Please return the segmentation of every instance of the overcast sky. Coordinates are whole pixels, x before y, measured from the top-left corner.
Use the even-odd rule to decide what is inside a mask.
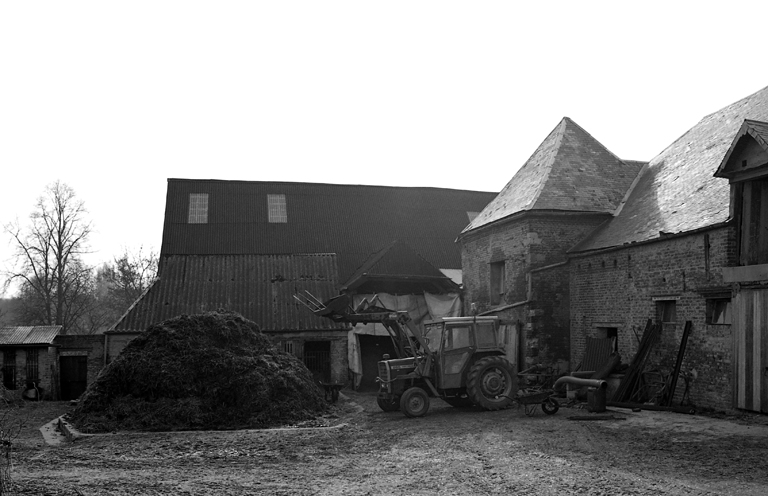
[[[96,231],[91,240],[91,264],[110,259],[125,249],[160,248],[167,178],[201,178],[413,186],[499,191],[565,115],[571,118],[622,159],[650,160],[701,118],[768,85],[762,51],[768,2],[587,2],[317,1],[135,1],[125,2],[0,2],[0,162],[3,166],[0,223],[26,219],[46,185],[58,179],[72,187],[87,206]],[[0,263],[10,257],[9,237],[0,236]]]

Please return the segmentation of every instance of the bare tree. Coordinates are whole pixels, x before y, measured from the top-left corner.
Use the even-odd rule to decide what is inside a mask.
[[[47,186],[42,196],[38,199],[28,225],[23,227],[18,222],[5,225],[5,232],[12,237],[16,250],[16,265],[8,275],[10,281],[20,281],[22,308],[21,312],[28,324],[49,325],[62,325],[65,332],[76,329],[78,320],[86,312],[88,292],[92,290],[90,269],[83,264],[80,258],[86,251],[88,238],[92,230],[91,224],[86,218],[86,210],[82,201],[77,198],[73,189],[58,181]]]
[[[149,287],[157,275],[158,255],[152,250],[146,251],[140,246],[137,252],[125,250],[123,254],[114,258],[112,262],[106,263],[97,270],[96,277],[97,294],[102,311],[108,311],[108,317],[113,324]]]

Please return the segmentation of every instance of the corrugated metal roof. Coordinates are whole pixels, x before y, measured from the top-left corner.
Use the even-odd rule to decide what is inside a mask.
[[[162,269],[161,275],[146,293],[112,329],[118,331],[144,331],[152,324],[181,315],[223,309],[235,311],[258,324],[262,331],[343,329],[344,326],[314,315],[294,299],[292,295],[307,290],[323,302],[337,295],[338,282],[335,254],[298,254],[294,255],[260,255],[162,256],[160,262]]]
[[[707,116],[658,155],[641,171],[636,182],[619,214],[604,225],[571,251],[578,252],[618,246],[661,238],[661,233],[670,234],[692,231],[721,223],[729,218],[730,186],[727,180],[713,176],[746,119],[768,122],[768,86],[759,91],[714,113]]]
[[[287,254],[292,253],[337,253],[340,279],[345,280],[372,255],[396,240],[405,242],[430,263],[439,269],[461,269],[460,247],[454,241],[469,222],[468,212],[479,212],[495,197],[497,193],[420,187],[416,188],[302,183],[169,179],[161,255]],[[190,193],[207,193],[209,197],[208,224],[188,224],[189,197]],[[267,194],[285,194],[287,206],[288,223],[269,223],[267,215]]]
[[[496,197],[463,231],[467,232],[502,219],[519,212],[531,210],[553,210],[587,212],[612,213],[617,207],[643,164],[636,161],[622,161],[568,117],[565,117],[539,146],[534,153]]]
[[[62,329],[62,326],[15,326],[13,327],[0,327],[0,346],[5,345],[49,345],[53,343],[54,339]]]

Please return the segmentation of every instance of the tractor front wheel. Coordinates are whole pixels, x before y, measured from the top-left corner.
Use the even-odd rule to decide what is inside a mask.
[[[389,399],[382,398],[377,396],[377,404],[383,411],[388,412],[392,412],[396,411],[400,409],[400,398],[396,396]]]
[[[467,393],[473,403],[487,410],[498,410],[508,408],[513,402],[517,387],[517,381],[511,365],[506,359],[500,356],[490,356],[478,360],[471,368],[467,377]]]
[[[428,394],[422,389],[418,387],[412,387],[405,391],[401,397],[400,402],[400,408],[405,415],[409,417],[420,417],[425,415],[429,409],[430,401]]]

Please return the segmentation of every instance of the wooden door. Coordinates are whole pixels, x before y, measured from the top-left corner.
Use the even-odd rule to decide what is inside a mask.
[[[61,399],[66,401],[77,399],[86,390],[87,384],[87,356],[60,356],[60,365]]]
[[[733,311],[732,330],[734,338],[734,375],[735,379],[734,402],[737,408],[754,411],[768,413],[768,290],[746,289],[738,292],[733,301]]]

